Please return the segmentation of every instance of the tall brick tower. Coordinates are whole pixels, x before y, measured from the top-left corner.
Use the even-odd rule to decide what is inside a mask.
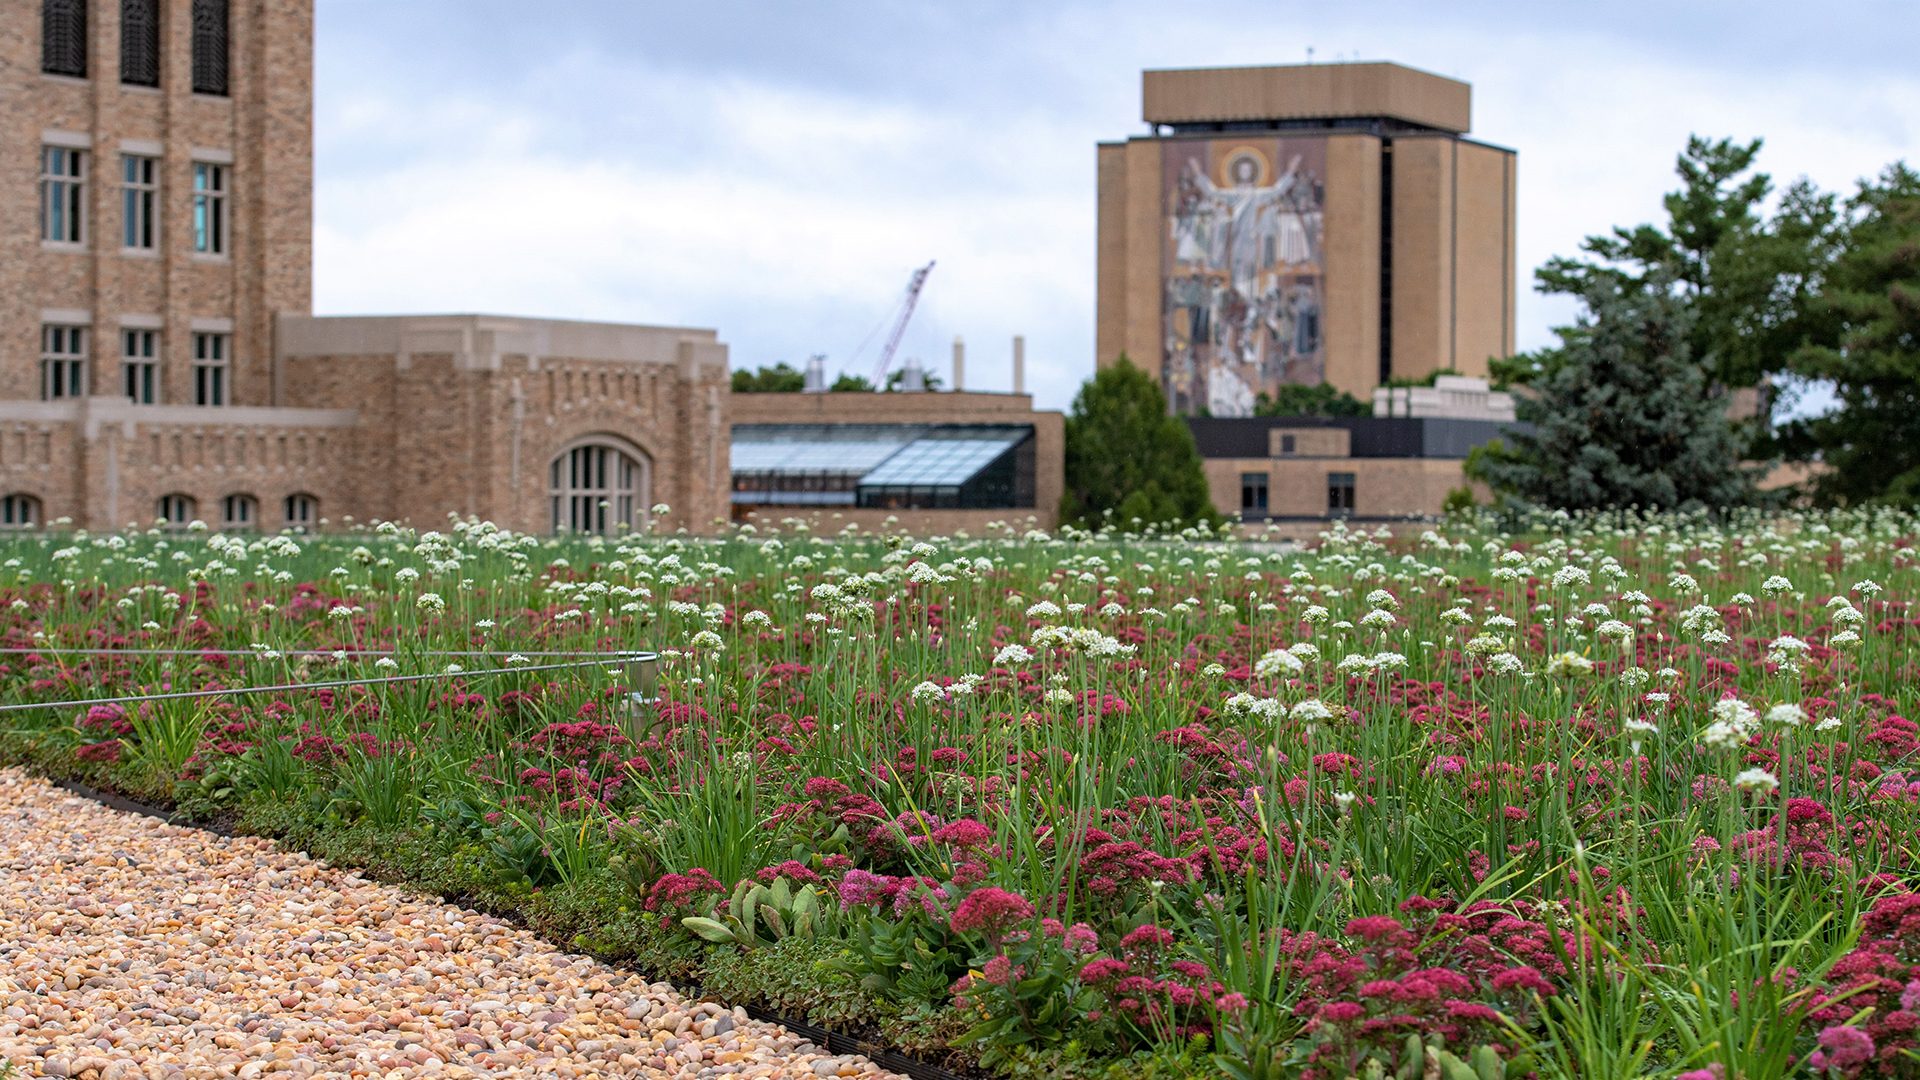
[[[1142,113],[1152,133],[1099,147],[1097,363],[1110,365],[1122,352],[1160,378],[1176,412],[1247,416],[1261,394],[1283,384],[1327,384],[1365,399],[1382,382],[1446,371],[1485,376],[1489,357],[1508,355],[1513,347],[1515,153],[1468,138],[1471,90],[1467,84],[1387,62],[1144,72]]]
[[[311,311],[312,155],[312,0],[0,0],[0,401],[112,398],[161,407],[268,406],[279,400],[272,336],[277,313]]]

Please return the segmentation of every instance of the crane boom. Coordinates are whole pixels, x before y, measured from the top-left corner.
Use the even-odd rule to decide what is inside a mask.
[[[884,389],[886,376],[915,309],[918,297],[935,262],[931,261],[926,265],[915,270],[908,284],[902,309],[881,351],[871,380],[876,390]]]

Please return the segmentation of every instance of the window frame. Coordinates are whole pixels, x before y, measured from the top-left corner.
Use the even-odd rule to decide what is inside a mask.
[[[259,520],[259,500],[249,493],[235,492],[222,497],[221,506],[223,531],[252,531],[258,528]]]
[[[89,72],[88,0],[41,0],[41,74],[67,78],[88,79]],[[62,66],[56,63],[56,49],[66,52],[65,60],[76,61]],[[56,32],[56,19],[69,21]]]
[[[25,531],[38,527],[44,519],[42,503],[38,496],[23,492],[11,492],[0,497],[0,531]]]
[[[89,391],[88,366],[88,342],[90,327],[84,324],[50,322],[41,324],[41,401],[69,400],[87,396]]]
[[[231,403],[231,334],[223,331],[196,331],[192,332],[192,370],[195,406],[222,407]]]
[[[229,163],[195,159],[192,163],[191,176],[192,252],[197,258],[224,259],[230,257],[231,239],[231,224],[229,212]]]
[[[197,501],[193,496],[179,492],[170,492],[159,497],[156,503],[155,518],[171,531],[185,530],[196,518],[197,510]],[[176,508],[180,511],[178,515],[170,512]]]
[[[84,250],[88,240],[87,204],[88,151],[78,147],[42,142],[39,187],[39,213],[40,239],[43,247],[71,250]],[[55,162],[65,162],[68,166],[64,172]]]
[[[156,89],[160,87],[163,62],[164,16],[161,0],[120,0],[120,60],[119,77],[122,85]],[[129,72],[137,66],[151,71],[150,79],[130,77]]]
[[[160,159],[154,155],[123,151],[121,176],[123,221],[122,251],[146,253],[157,252],[160,238],[158,215],[162,205],[159,198]]]
[[[1327,477],[1328,505],[1328,517],[1353,517],[1355,509],[1357,486],[1357,474],[1350,472],[1328,472]]]
[[[651,475],[651,459],[643,452],[620,441],[603,437],[583,440],[563,448],[549,463],[550,527],[555,534],[618,536],[633,532],[646,522]]]
[[[190,23],[191,90],[194,94],[221,97],[231,97],[231,14],[228,0],[191,0]]]
[[[159,330],[148,327],[132,327],[122,326],[121,331],[121,359],[122,387],[126,397],[134,404],[159,404],[161,400],[159,372],[161,352]]]
[[[1269,512],[1270,500],[1271,473],[1263,471],[1243,471],[1240,475],[1241,490],[1240,509],[1243,516],[1250,514],[1263,516]],[[1249,497],[1257,493],[1257,498]]]
[[[283,527],[297,532],[311,532],[317,530],[320,517],[319,510],[320,501],[318,497],[304,491],[288,494],[283,501]],[[304,509],[304,516],[296,514],[296,509]]]

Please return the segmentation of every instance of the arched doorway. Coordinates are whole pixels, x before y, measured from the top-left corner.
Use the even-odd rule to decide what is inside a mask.
[[[585,440],[562,451],[550,465],[551,526],[554,531],[610,535],[633,529],[643,522],[648,502],[650,467],[647,457],[635,448],[602,435]]]

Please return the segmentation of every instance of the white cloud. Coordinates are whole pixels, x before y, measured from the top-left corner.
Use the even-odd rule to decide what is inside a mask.
[[[502,66],[498,48],[451,36],[437,45],[455,53],[417,74],[328,27],[330,19],[417,19],[416,8],[322,5],[316,255],[316,305],[325,312],[471,310],[715,326],[744,366],[827,352],[838,364],[889,314],[912,267],[939,259],[905,347],[942,371],[952,335],[967,336],[971,385],[1004,388],[1008,337],[1029,336],[1029,382],[1048,406],[1063,407],[1094,364],[1094,142],[1139,133],[1138,70],[1147,66],[1298,61],[1313,42],[1324,59],[1351,48],[1468,79],[1475,85],[1475,136],[1519,150],[1518,263],[1524,271],[1607,227],[1655,218],[1687,133],[1768,138],[1762,165],[1782,182],[1805,172],[1827,188],[1843,188],[1906,152],[1920,105],[1920,81],[1904,73],[1863,78],[1843,64],[1793,66],[1721,51],[1647,47],[1617,32],[1549,29],[1534,7],[1434,24],[1430,8],[1378,13],[1261,5],[1223,11],[1094,5],[1010,8],[973,24],[927,12],[919,35],[864,33],[857,17],[812,48],[887,49],[871,70],[821,71],[839,57],[756,53],[747,37],[729,63],[674,62],[670,41],[641,49],[619,40],[554,43],[531,32],[514,64]],[[1524,276],[1517,308],[1521,346],[1541,345],[1572,312],[1565,299],[1537,297]],[[639,17],[617,5],[576,13],[585,22]],[[710,30],[738,27],[739,9],[721,9]]]

